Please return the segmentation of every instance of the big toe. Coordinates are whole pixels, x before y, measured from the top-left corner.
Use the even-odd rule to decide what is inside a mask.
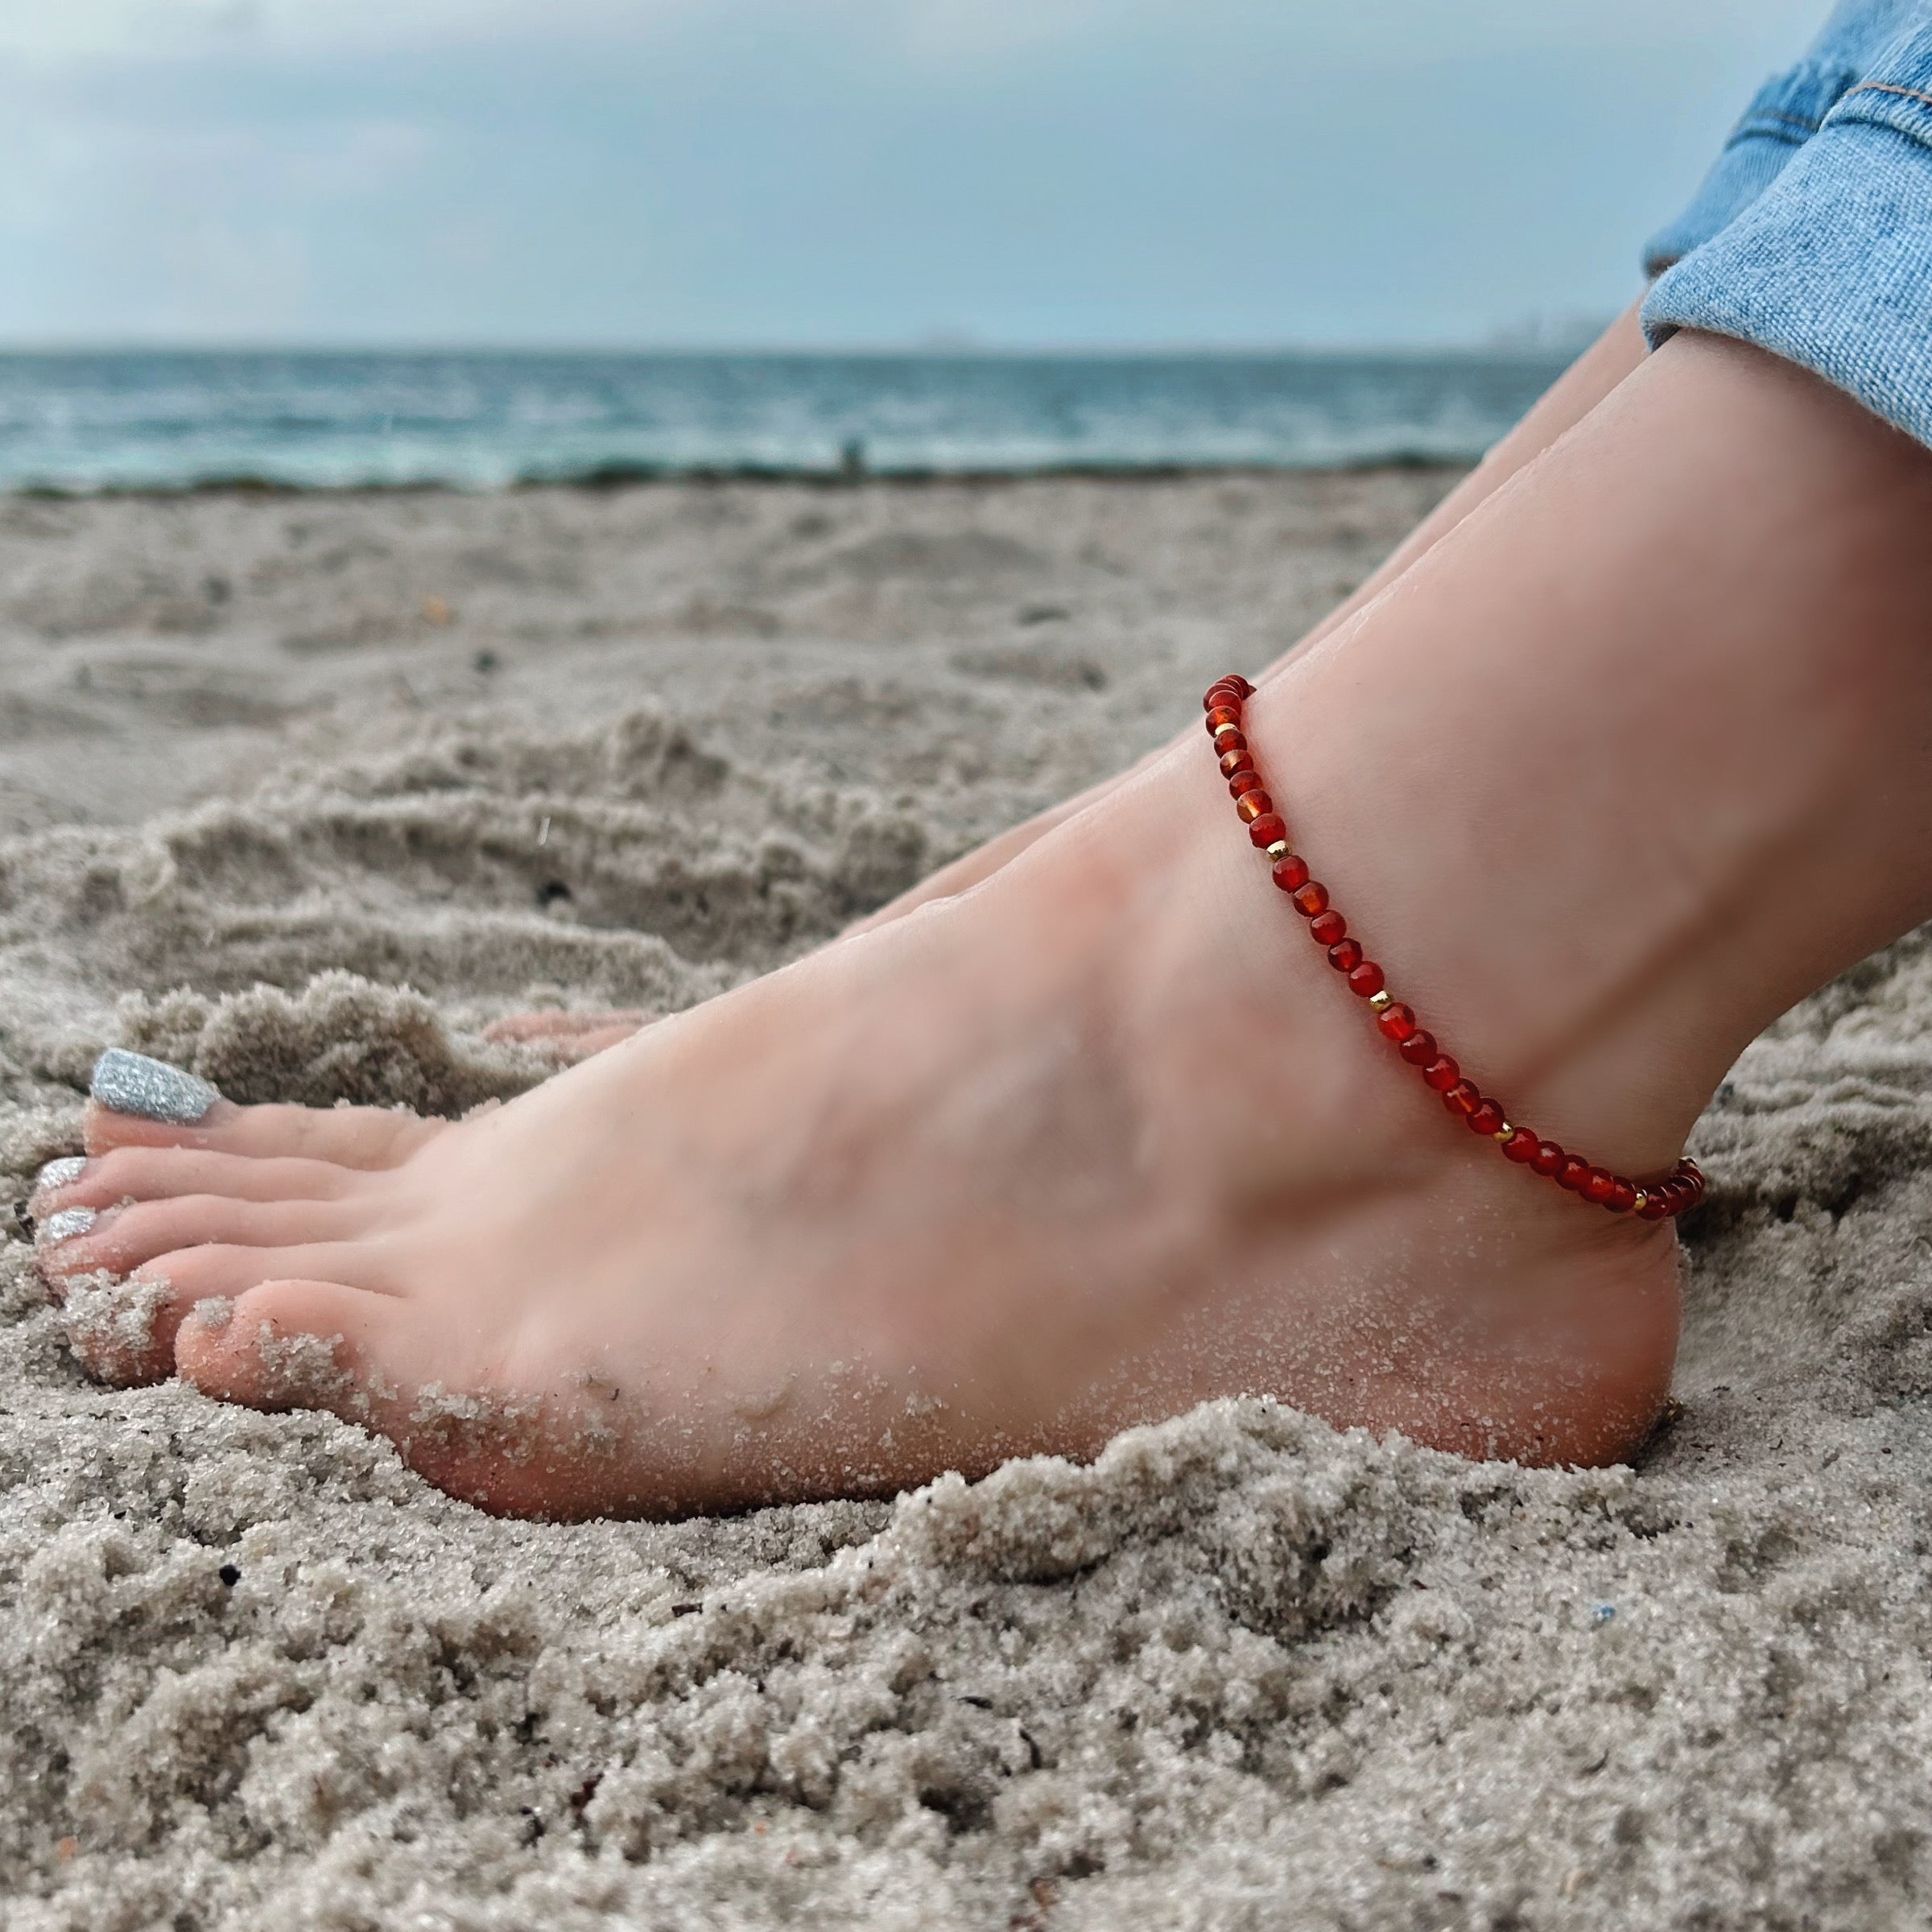
[[[283,1104],[242,1106],[227,1100],[212,1084],[190,1071],[117,1047],[104,1052],[95,1063],[84,1127],[85,1142],[90,1154],[132,1146],[194,1148],[254,1158],[295,1158],[366,1170],[394,1167],[451,1124],[397,1109],[364,1107],[316,1108]]]

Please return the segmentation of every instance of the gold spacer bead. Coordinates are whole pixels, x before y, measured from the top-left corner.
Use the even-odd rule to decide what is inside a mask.
[[[1231,722],[1216,727],[1212,736],[1217,743],[1220,737],[1225,733],[1237,733],[1241,730],[1240,724]]]
[[[1516,1132],[1513,1125],[1505,1120],[1492,1137],[1500,1144],[1507,1141]]]
[[[1290,847],[1286,840],[1277,840],[1266,848],[1266,855],[1271,861],[1277,861],[1290,854]]]
[[[1378,991],[1370,997],[1368,1003],[1371,1008],[1379,1013],[1387,1008],[1392,1002],[1392,995],[1385,989]]]
[[[1646,1190],[1638,1189],[1630,1211],[1633,1213],[1639,1212],[1645,1205],[1649,1198]]]

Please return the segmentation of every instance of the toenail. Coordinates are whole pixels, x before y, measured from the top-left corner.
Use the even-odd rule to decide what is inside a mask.
[[[39,1223],[35,1232],[36,1245],[55,1245],[87,1232],[97,1220],[97,1211],[89,1207],[77,1206],[60,1210]]]
[[[68,1186],[79,1179],[87,1166],[87,1158],[80,1154],[55,1158],[45,1164],[35,1177],[35,1191],[58,1189]]]
[[[221,1096],[216,1088],[200,1077],[157,1059],[118,1047],[104,1051],[94,1063],[90,1087],[92,1099],[104,1107],[120,1113],[167,1125],[192,1125],[201,1120]]]

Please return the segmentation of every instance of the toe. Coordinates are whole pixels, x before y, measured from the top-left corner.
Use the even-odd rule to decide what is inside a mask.
[[[53,1162],[38,1180],[28,1209],[37,1220],[67,1208],[85,1206],[98,1211],[122,1203],[209,1194],[263,1202],[337,1199],[355,1190],[358,1172],[325,1161],[270,1157],[258,1158],[171,1146],[152,1147],[118,1146],[97,1158]]]
[[[544,1012],[509,1016],[485,1026],[483,1038],[493,1042],[512,1042],[543,1046],[571,1063],[586,1059],[623,1041],[659,1017],[637,1009],[596,1012]]]
[[[213,1195],[187,1195],[96,1210],[84,1205],[63,1208],[41,1222],[37,1231],[37,1259],[43,1274],[55,1282],[101,1270],[122,1275],[159,1257],[218,1245],[254,1249],[279,1249],[343,1239],[361,1231],[367,1217],[353,1201],[257,1201]]]
[[[212,1397],[264,1409],[318,1407],[357,1421],[393,1423],[402,1384],[393,1381],[390,1366],[414,1345],[416,1315],[411,1303],[335,1282],[316,1279],[282,1278],[256,1282],[238,1296],[204,1300],[182,1322],[174,1338],[173,1360],[183,1378]]]
[[[198,1305],[212,1301],[233,1302],[267,1280],[283,1278],[295,1267],[351,1276],[364,1260],[354,1244],[337,1243],[269,1249],[214,1245],[158,1256],[124,1278],[105,1270],[68,1277],[63,1282],[64,1315],[70,1340],[84,1363],[102,1379],[124,1383],[161,1379],[167,1374],[179,1325]],[[98,1322],[103,1307],[116,1314],[116,1333],[104,1344]],[[130,1340],[130,1309],[138,1309],[138,1340]],[[369,1292],[384,1293],[382,1284],[370,1282]]]
[[[620,1022],[601,1027],[589,1028],[559,1043],[561,1051],[572,1063],[588,1059],[632,1037],[638,1027]]]
[[[483,1038],[493,1042],[522,1042],[557,1040],[621,1029],[625,1034],[638,1030],[658,1016],[640,1009],[614,1009],[598,1011],[546,1011],[509,1015],[489,1023],[483,1030]]]
[[[362,1291],[328,1279],[281,1278],[261,1282],[233,1301],[204,1302],[180,1323],[174,1340],[174,1364],[184,1380],[216,1398],[266,1409],[312,1408],[326,1410],[389,1437],[409,1465],[444,1491],[496,1513],[580,1517],[594,1513],[601,1492],[594,1455],[587,1462],[580,1429],[565,1447],[555,1426],[559,1417],[536,1399],[460,1392],[470,1385],[448,1361],[448,1335],[416,1300]]]
[[[204,1302],[180,1324],[174,1339],[174,1364],[184,1380],[217,1399],[270,1410],[308,1408],[324,1410],[387,1436],[412,1468],[451,1494],[501,1513],[539,1513],[555,1492],[555,1472],[536,1459],[542,1433],[535,1406],[452,1394],[440,1378],[442,1351],[420,1304],[323,1280],[286,1278],[262,1282],[233,1301]]]
[[[62,1277],[63,1320],[71,1347],[89,1370],[101,1380],[124,1385],[164,1380],[173,1362],[175,1337],[182,1323],[198,1306],[210,1301],[232,1302],[266,1280],[282,1278],[297,1267],[349,1280],[369,1270],[368,1253],[363,1245],[344,1242],[270,1248],[212,1245],[159,1255],[124,1278],[104,1269]],[[369,1291],[381,1294],[384,1286],[371,1279]]]
[[[250,1158],[293,1158],[365,1170],[395,1167],[452,1124],[394,1109],[362,1107],[321,1108],[276,1104],[246,1107],[217,1100],[200,1119],[190,1124],[151,1120],[91,1102],[85,1116],[84,1139],[90,1155],[133,1146],[196,1150]]]

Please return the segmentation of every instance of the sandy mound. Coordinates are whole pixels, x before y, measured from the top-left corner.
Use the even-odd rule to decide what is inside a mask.
[[[0,1917],[10,1931],[427,1927],[1860,1927],[1922,1923],[1932,1887],[1927,1394],[1932,1370],[1932,948],[1922,935],[1806,1004],[1748,1053],[1699,1130],[1713,1197],[1686,1229],[1693,1264],[1679,1414],[1637,1472],[1533,1474],[1341,1435],[1265,1402],[1223,1404],[1121,1439],[1090,1469],[1042,1460],[902,1497],[663,1525],[497,1523],[427,1488],[383,1445],[328,1418],[225,1410],[175,1387],[109,1393],[79,1373],[13,1224],[0,1258]],[[983,511],[913,493],[745,514],[829,519],[809,541],[872,584],[909,571],[952,587],[931,640],[789,638],[827,580],[767,589],[781,634],[756,641],[795,708],[731,729],[715,635],[639,630],[621,647],[664,659],[661,678],[603,679],[575,708],[529,695],[571,659],[559,644],[516,689],[393,716],[345,670],[324,739],[225,715],[180,732],[282,732],[283,766],[247,798],[203,797],[138,823],[111,800],[89,826],[11,767],[22,828],[0,848],[0,1199],[19,1199],[39,1162],[70,1150],[91,1055],[114,1039],[167,1055],[244,1098],[383,1100],[452,1113],[542,1076],[539,1055],[479,1041],[480,1021],[530,997],[677,1007],[793,954],[1079,767],[1152,739],[1220,650],[1170,576],[1166,632],[1121,637],[1076,572],[1080,518],[1136,518],[1150,574],[1210,485],[1179,485]],[[41,749],[85,712],[101,761],[126,733],[91,696],[58,711],[60,614],[127,565],[134,506],[66,506],[5,648],[41,664]],[[178,576],[235,551],[234,504],[179,505]],[[1265,496],[1231,540],[1256,570],[1290,498]],[[266,645],[218,634],[192,645],[204,682]],[[287,678],[242,683],[276,708],[321,659],[281,645]],[[249,512],[383,524],[370,503]],[[684,515],[696,493],[638,493],[634,517]],[[1304,544],[1307,582],[1340,568],[1332,529]],[[506,516],[493,499],[434,506],[450,527]],[[968,706],[989,768],[976,786],[961,744]],[[859,773],[867,737],[890,737],[890,774]],[[1397,478],[1376,500],[1390,525],[1413,507]],[[509,617],[460,647],[508,651]]]

